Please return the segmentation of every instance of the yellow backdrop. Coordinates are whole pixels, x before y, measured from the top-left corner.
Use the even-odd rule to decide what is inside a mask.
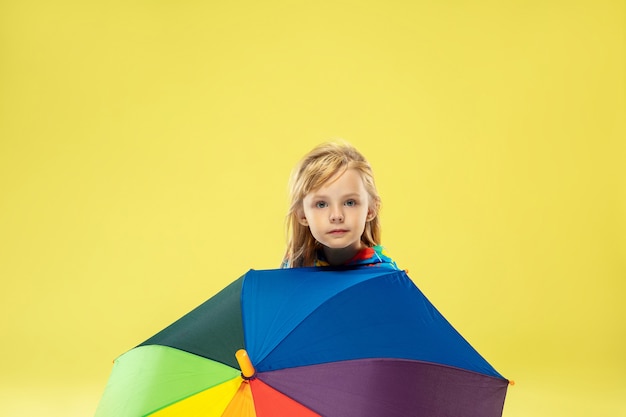
[[[205,300],[246,270],[277,267],[283,254],[287,177],[296,160],[317,143],[341,136],[356,145],[373,163],[383,201],[384,245],[438,308],[499,371],[518,383],[509,390],[504,417],[626,416],[626,336],[624,295],[626,291],[626,5],[622,0],[514,1],[158,1],[0,1],[0,296],[1,327],[0,416],[92,416],[108,377],[113,359]]]

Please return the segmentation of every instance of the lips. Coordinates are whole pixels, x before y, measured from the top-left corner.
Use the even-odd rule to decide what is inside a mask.
[[[343,234],[348,232],[348,230],[342,229],[334,229],[329,232],[329,234],[333,235],[336,234]]]

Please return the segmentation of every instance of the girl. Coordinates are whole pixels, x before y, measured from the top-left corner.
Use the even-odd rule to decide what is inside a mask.
[[[288,245],[282,268],[316,266],[373,265],[398,269],[395,263],[384,252],[380,242],[381,229],[378,214],[382,203],[376,189],[371,167],[364,157],[352,146],[346,143],[326,143],[316,147],[303,158],[293,171],[290,183],[291,206],[287,215]]]

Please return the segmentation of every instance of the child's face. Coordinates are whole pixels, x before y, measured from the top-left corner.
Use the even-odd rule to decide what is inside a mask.
[[[325,250],[347,251],[348,256],[353,250],[352,256],[363,247],[361,238],[366,222],[372,220],[377,214],[369,208],[369,197],[359,172],[353,169],[348,169],[340,175],[332,178],[320,188],[307,194],[303,200],[303,207],[299,217],[300,223],[308,227],[316,240],[325,246]]]

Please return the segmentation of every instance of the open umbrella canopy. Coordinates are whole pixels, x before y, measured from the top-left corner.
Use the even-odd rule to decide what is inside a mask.
[[[307,268],[250,271],[194,310],[116,360],[108,383],[95,417],[179,416],[338,417],[424,416],[433,417],[488,417],[501,416],[508,383],[440,314],[403,271],[373,267],[351,269]]]

